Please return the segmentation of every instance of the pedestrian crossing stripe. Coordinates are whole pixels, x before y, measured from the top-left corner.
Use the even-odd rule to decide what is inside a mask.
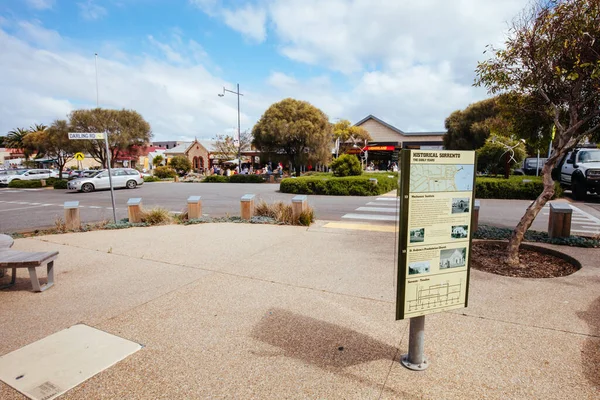
[[[380,232],[395,232],[396,230],[395,225],[386,225],[364,224],[357,223],[335,222],[329,222],[322,227],[329,228],[339,229],[356,230],[373,231]]]

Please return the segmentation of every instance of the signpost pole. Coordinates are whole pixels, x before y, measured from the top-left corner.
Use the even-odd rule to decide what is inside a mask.
[[[116,216],[116,211],[114,195],[114,190],[112,181],[111,166],[110,168],[111,161],[108,140],[108,132],[105,131],[104,137],[106,154],[106,159],[107,167],[109,178],[109,183],[111,195],[112,208],[113,214],[114,223],[116,224],[117,221]]]
[[[411,318],[410,317],[408,354],[403,355],[401,361],[404,366],[412,370],[420,371],[424,370],[429,366],[428,361],[424,354],[424,332],[425,316],[420,316]]]

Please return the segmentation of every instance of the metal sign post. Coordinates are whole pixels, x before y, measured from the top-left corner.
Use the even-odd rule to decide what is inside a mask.
[[[112,208],[113,214],[113,218],[115,225],[117,221],[116,216],[116,209],[114,195],[114,190],[112,180],[111,166],[111,161],[108,140],[108,132],[106,132],[104,136],[106,155],[106,159],[109,178],[109,183],[111,195]]]
[[[475,152],[468,151],[418,150],[402,150],[400,184],[400,209],[397,284],[396,320],[410,318],[408,353],[402,356],[401,363],[410,370],[422,371],[430,365],[424,354],[424,335],[425,315],[466,307],[468,303],[469,273],[471,239],[473,232],[472,212],[474,203],[475,169]]]
[[[107,169],[108,170],[110,191],[111,193],[111,198],[113,215],[113,219],[115,223],[117,222],[116,215],[116,209],[114,195],[114,190],[112,181],[112,177],[110,163],[111,163],[110,152],[108,142],[108,132],[85,133],[79,132],[69,132],[68,135],[70,140],[100,140],[104,139],[105,145]]]

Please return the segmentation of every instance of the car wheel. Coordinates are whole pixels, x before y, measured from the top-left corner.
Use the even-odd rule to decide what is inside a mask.
[[[128,180],[130,181],[127,181],[126,186],[128,189],[135,189],[137,185],[136,181],[132,180]]]
[[[573,198],[576,200],[583,200],[585,199],[587,195],[587,191],[584,183],[583,183],[579,181],[573,181],[572,184],[572,190]]]
[[[83,192],[88,193],[93,191],[94,189],[94,188],[93,184],[90,183],[86,183],[82,185],[81,190]]]

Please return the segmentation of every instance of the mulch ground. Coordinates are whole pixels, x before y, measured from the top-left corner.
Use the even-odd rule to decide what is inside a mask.
[[[503,262],[506,255],[506,244],[479,242],[472,244],[471,266],[475,269],[500,275],[513,277],[532,278],[546,278],[566,276],[575,272],[579,269],[569,262],[558,257],[538,251],[525,249],[520,250],[520,267],[512,267]]]

